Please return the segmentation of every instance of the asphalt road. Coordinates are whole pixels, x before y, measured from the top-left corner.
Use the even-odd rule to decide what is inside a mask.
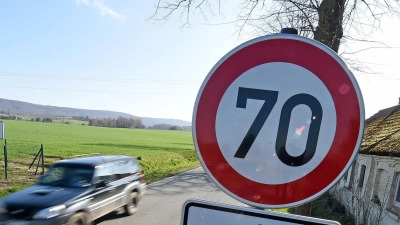
[[[233,199],[217,188],[207,176],[202,168],[198,168],[158,182],[148,185],[147,191],[139,205],[138,211],[132,216],[124,216],[123,209],[96,220],[96,224],[101,225],[128,225],[132,224],[139,225],[180,225],[182,205],[188,198],[196,198],[231,204],[244,206],[245,205]]]

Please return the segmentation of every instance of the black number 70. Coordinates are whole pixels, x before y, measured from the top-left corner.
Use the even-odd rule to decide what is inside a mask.
[[[304,165],[310,161],[314,155],[316,150],[323,113],[321,105],[317,99],[311,95],[302,93],[304,94],[297,94],[289,98],[284,104],[281,111],[275,147],[276,153],[279,159],[286,165],[295,167]],[[264,102],[260,110],[234,156],[237,158],[245,158],[260,131],[272,110],[277,101],[278,95],[278,91],[265,90],[239,87],[236,108],[246,108],[247,99],[263,100]],[[287,137],[292,111],[296,106],[301,104],[307,105],[311,109],[312,115],[311,121],[309,129],[305,151],[299,156],[295,157],[288,154],[286,148]]]

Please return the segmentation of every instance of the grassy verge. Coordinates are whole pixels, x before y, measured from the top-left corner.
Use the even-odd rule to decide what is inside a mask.
[[[347,215],[344,206],[333,197],[328,194],[325,194],[313,201],[312,205],[311,216],[314,217],[324,219],[337,221],[338,222],[342,225],[354,225],[355,223],[353,219],[350,215]]]
[[[4,196],[8,194],[30,185],[36,182],[36,178],[32,172],[26,171],[40,148],[40,144],[44,144],[45,164],[46,168],[50,167],[53,163],[61,159],[69,158],[74,155],[97,153],[111,155],[129,155],[138,158],[146,177],[146,182],[151,182],[200,166],[193,146],[191,133],[184,131],[169,131],[94,127],[52,123],[43,123],[24,121],[11,121],[5,120],[5,138],[7,139],[8,159],[8,175],[9,179],[5,181],[4,164],[4,157],[2,153],[0,156],[0,197]],[[36,163],[31,170],[35,171]]]
[[[290,213],[290,208],[282,208],[280,209],[271,209],[271,211],[273,211],[283,213]]]
[[[352,217],[346,213],[344,206],[339,203],[336,199],[328,194],[323,195],[312,202],[311,217],[323,219],[336,221],[340,223],[342,225],[354,225],[355,223]],[[284,213],[290,213],[292,209],[288,208],[285,208],[281,209],[272,209],[272,211],[274,211]]]

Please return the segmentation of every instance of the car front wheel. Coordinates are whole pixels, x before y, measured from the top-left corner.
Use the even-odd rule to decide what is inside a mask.
[[[125,211],[127,215],[132,215],[137,211],[138,201],[138,193],[136,192],[131,192],[129,196],[128,197],[127,203],[124,207]]]
[[[92,224],[89,221],[89,215],[88,217],[87,213],[81,212],[75,214],[70,217],[67,224],[70,225],[87,225]]]

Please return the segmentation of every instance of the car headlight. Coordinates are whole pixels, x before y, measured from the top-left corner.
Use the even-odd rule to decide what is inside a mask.
[[[6,206],[4,202],[2,201],[0,201],[0,213],[7,213],[8,211]]]
[[[33,217],[33,219],[47,219],[55,217],[59,215],[60,213],[66,209],[66,206],[64,205],[59,205],[57,206],[56,206],[44,209],[36,213]]]

